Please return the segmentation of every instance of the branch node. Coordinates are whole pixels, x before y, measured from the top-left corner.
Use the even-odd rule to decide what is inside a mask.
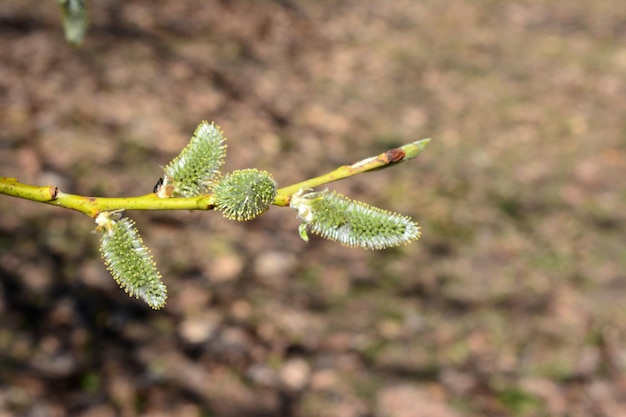
[[[50,186],[50,190],[51,200],[55,200],[57,198],[59,191],[59,187],[55,186]]]

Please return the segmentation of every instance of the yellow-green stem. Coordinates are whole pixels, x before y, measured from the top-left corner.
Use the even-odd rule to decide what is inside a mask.
[[[430,139],[424,139],[395,148],[382,153],[374,157],[367,158],[350,165],[346,165],[339,167],[334,170],[320,176],[310,179],[285,187],[279,189],[275,198],[273,204],[279,206],[287,206],[290,202],[291,196],[301,189],[312,188],[352,176],[356,174],[386,168],[398,164],[418,156],[430,141]]]
[[[139,196],[115,198],[80,196],[61,192],[54,186],[34,186],[22,183],[14,178],[0,177],[0,194],[4,194],[61,207],[76,210],[94,219],[100,212],[120,210],[209,210],[213,208],[210,195],[188,198],[174,198],[162,199],[153,194]]]
[[[121,210],[210,210],[214,208],[213,196],[209,194],[190,198],[161,198],[153,193],[140,196],[113,198],[81,196],[61,192],[56,186],[35,186],[22,183],[15,178],[7,177],[0,177],[0,193],[29,200],[75,210],[94,218],[101,212]],[[386,168],[416,157],[431,140],[424,139],[400,147],[389,150],[374,157],[367,158],[353,164],[342,166],[323,175],[288,186],[279,189],[272,204],[279,206],[288,206],[292,195],[301,189],[312,188],[352,176],[359,173]]]

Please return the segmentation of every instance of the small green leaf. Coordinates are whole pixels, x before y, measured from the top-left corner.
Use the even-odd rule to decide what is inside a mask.
[[[203,121],[199,125],[187,146],[166,166],[163,183],[159,190],[159,197],[192,197],[207,194],[212,187],[222,165],[226,154],[225,138],[222,131],[217,125]]]
[[[367,249],[381,249],[401,245],[420,238],[420,227],[408,217],[371,206],[359,201],[354,201],[340,194],[326,190],[319,192],[307,192],[301,190],[292,196],[290,206],[298,212],[298,217],[303,221],[299,230],[300,235],[305,241],[309,239],[306,233],[307,229],[320,236],[327,239],[337,241],[348,247],[361,247]]]
[[[87,9],[87,0],[57,0],[62,13],[65,37],[68,42],[74,45],[80,45],[83,41],[87,30],[89,26],[89,19]]]
[[[127,218],[119,218],[119,213],[103,212],[96,219],[98,226],[97,230],[102,231],[100,252],[108,269],[120,287],[132,297],[141,298],[154,309],[158,309],[164,306],[167,296],[167,292],[149,249],[145,246],[133,221]]]
[[[237,170],[225,176],[217,183],[213,189],[213,199],[216,209],[222,212],[225,217],[232,220],[244,221],[252,219],[268,210],[276,195],[276,183],[272,177],[268,172],[255,169],[246,169],[242,170]]]

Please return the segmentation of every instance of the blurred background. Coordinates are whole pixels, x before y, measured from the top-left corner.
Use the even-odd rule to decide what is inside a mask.
[[[64,41],[60,14],[54,1],[4,0],[0,5],[0,174],[38,185],[58,185],[64,192],[105,197],[149,194],[167,162],[182,149],[201,120],[216,121],[230,138],[225,172],[249,166],[268,170],[284,186],[421,138],[434,138],[420,158],[392,169],[360,175],[330,186],[351,197],[413,217],[423,228],[420,242],[379,252],[345,248],[313,236],[308,244],[299,239],[294,211],[276,207],[254,221],[236,224],[213,212],[129,212],[154,255],[170,292],[167,307],[157,312],[120,290],[99,259],[93,221],[75,212],[0,195],[0,416],[161,416],[292,417],[626,416],[626,244],[626,115],[626,9],[620,0],[497,0],[183,1],[113,0],[90,2],[91,28],[82,47],[74,49]]]

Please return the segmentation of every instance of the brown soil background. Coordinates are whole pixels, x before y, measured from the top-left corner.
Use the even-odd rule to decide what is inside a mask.
[[[260,218],[246,223],[229,222],[214,212],[130,212],[154,254],[170,293],[166,308],[156,312],[121,292],[100,261],[93,221],[75,212],[0,196],[0,416],[238,416],[402,417],[417,416],[626,416],[626,210],[626,8],[621,0],[427,1],[394,0],[312,1],[91,1],[92,27],[83,46],[77,49],[65,44],[55,1],[6,0],[0,3],[0,175],[84,195],[125,196],[149,193],[165,165],[185,144],[198,123],[204,119],[217,121],[230,139],[225,171],[246,167],[268,169],[283,186],[423,137],[434,138],[420,158],[393,169],[357,176],[331,187],[358,199],[414,217],[423,228],[422,240],[398,249],[376,252],[348,248],[314,237],[307,244],[299,239],[294,211],[276,207]]]

